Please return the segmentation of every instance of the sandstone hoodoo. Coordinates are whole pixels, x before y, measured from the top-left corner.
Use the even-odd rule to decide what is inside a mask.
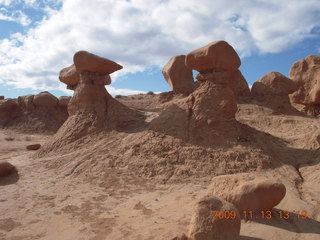
[[[187,94],[191,93],[194,89],[195,85],[193,77],[192,70],[186,66],[185,61],[186,56],[184,55],[179,55],[171,58],[162,70],[162,73],[165,79],[175,93],[180,93]]]
[[[139,120],[140,116],[138,113],[126,107],[114,99],[107,91],[105,85],[111,84],[110,74],[122,68],[122,66],[108,59],[100,57],[85,51],[79,51],[73,56],[74,64],[66,68],[61,70],[59,80],[67,84],[67,88],[74,90],[74,95],[69,101],[61,99],[68,108],[69,118],[50,141],[41,148],[40,152],[48,152],[65,147],[69,143],[74,143],[78,140],[87,135],[98,133],[107,129],[113,129],[119,127],[125,127]]]
[[[298,84],[301,85],[299,89],[291,95],[291,99],[293,103],[301,104],[305,106],[305,112],[311,115],[316,115],[320,114],[320,56],[316,55],[311,55],[303,59],[294,63],[290,70],[290,78]]]
[[[298,113],[291,105],[288,93],[289,94],[295,92],[298,88],[298,84],[278,72],[270,72],[255,82],[252,87],[251,91],[253,98],[261,104],[273,109],[274,113]]]
[[[237,217],[233,218],[219,217],[222,212],[222,214],[226,213],[230,214],[231,212],[235,216],[240,216],[238,211],[236,207],[232,204],[223,200],[221,200],[215,197],[204,197],[196,202],[193,209],[189,232],[190,237],[196,240],[205,240],[209,239],[222,240],[236,240],[240,238],[240,227],[241,225],[240,218]]]
[[[258,177],[245,173],[241,174],[225,175],[214,177],[207,191],[207,196],[214,196],[220,198],[233,204],[238,208],[240,212],[245,211],[254,211],[269,210],[271,209],[281,202],[281,201],[285,196],[286,192],[286,188],[284,184],[280,183],[275,180],[270,180],[262,177]]]
[[[36,106],[45,107],[56,107],[58,104],[59,100],[55,96],[48,92],[42,92],[34,96],[33,100],[33,104]]]
[[[192,103],[191,110],[196,120],[207,121],[216,120],[220,118],[226,119],[235,118],[235,114],[237,111],[237,106],[235,97],[230,85],[230,72],[237,70],[241,63],[237,54],[233,48],[227,43],[223,41],[217,41],[189,53],[186,58],[186,66],[200,72],[197,76],[197,80],[201,82],[199,87],[192,93],[189,100]]]

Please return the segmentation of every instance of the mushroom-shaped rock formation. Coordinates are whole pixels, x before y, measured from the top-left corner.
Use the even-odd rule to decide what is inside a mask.
[[[217,41],[199,49],[193,51],[186,56],[186,65],[190,68],[200,72],[196,78],[200,82],[200,86],[189,96],[190,112],[192,112],[195,119],[207,121],[215,120],[221,118],[227,119],[234,118],[237,111],[237,106],[235,97],[231,87],[230,86],[230,81],[231,73],[237,70],[241,63],[237,54],[233,48],[227,43],[223,41]]]
[[[215,197],[204,197],[196,202],[193,208],[192,216],[190,224],[189,234],[192,239],[197,240],[213,239],[218,240],[236,240],[240,238],[240,230],[241,224],[239,216],[240,216],[239,212],[235,206],[227,201],[221,200]],[[236,217],[234,218],[220,217],[219,218],[220,214],[229,213]]]
[[[115,129],[121,128],[122,129],[127,128],[141,120],[141,115],[135,111],[128,108],[117,101],[107,92],[105,85],[111,82],[109,74],[122,68],[120,65],[108,59],[100,57],[85,51],[81,51],[74,54],[74,64],[76,71],[72,70],[71,73],[76,75],[79,73],[80,78],[78,82],[72,82],[74,92],[73,96],[68,103],[68,109],[69,117],[53,138],[48,142],[43,145],[39,152],[39,155],[48,153],[57,150],[61,151],[62,147],[68,148],[71,146],[77,147],[77,141],[86,135],[99,133],[104,130]],[[60,80],[70,85],[64,78],[63,72],[68,72],[68,70],[60,72]],[[70,69],[74,68],[71,65]]]
[[[270,72],[255,82],[252,87],[251,92],[253,97],[261,104],[272,109],[273,109],[274,113],[298,113],[297,110],[292,107],[290,101],[288,94],[292,93],[298,89],[298,84],[278,72]]]
[[[80,74],[77,70],[74,64],[72,64],[72,65],[68,67],[61,70],[59,74],[59,77],[60,81],[66,84],[67,84],[67,89],[74,90],[75,90],[77,84],[79,83],[80,79]],[[111,84],[111,79],[109,75],[105,74],[101,74],[103,83],[104,85],[108,85]]]
[[[241,63],[240,59],[234,48],[224,41],[215,41],[201,48],[195,50],[189,53],[186,57],[186,65],[190,68],[199,71],[200,73],[205,72],[209,70],[215,69],[228,71],[232,71],[236,70],[240,67]]]
[[[292,102],[305,105],[305,112],[311,115],[316,115],[320,114],[320,56],[316,55],[309,55],[304,59],[300,60],[293,64],[290,70],[290,77],[293,81],[297,82],[300,86],[299,90],[292,94],[291,98]]]
[[[184,55],[179,55],[171,58],[162,70],[162,73],[165,79],[170,86],[172,88],[173,92],[186,94],[190,94],[194,89],[195,88],[195,84],[193,78],[192,70],[186,66],[185,61],[186,56]]]
[[[275,180],[269,180],[265,178],[261,177],[255,177],[249,174],[243,174],[225,175],[214,177],[207,191],[207,196],[214,196],[220,198],[233,204],[238,208],[240,212],[245,211],[254,211],[269,210],[276,206],[285,196],[286,192],[286,188],[284,184],[280,183]]]
[[[78,72],[90,71],[91,72],[100,73],[106,75],[110,74],[123,68],[122,66],[106,58],[103,58],[93,54],[86,51],[78,51],[74,56],[73,61],[74,59],[74,64]]]
[[[34,96],[33,100],[33,104],[36,106],[43,107],[54,107],[58,105],[59,100],[55,96],[50,93],[45,91],[46,92],[42,92]]]

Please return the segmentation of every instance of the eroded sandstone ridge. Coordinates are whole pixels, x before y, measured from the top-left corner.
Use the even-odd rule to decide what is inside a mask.
[[[61,126],[68,117],[67,108],[67,104],[71,97],[63,97],[57,98],[49,92],[42,92],[35,95],[31,95],[21,96],[16,99],[6,99],[0,100],[0,125],[1,127],[18,129],[19,130],[30,132],[56,132]]]

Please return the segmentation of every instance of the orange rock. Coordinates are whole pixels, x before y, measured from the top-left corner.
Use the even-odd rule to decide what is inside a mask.
[[[241,64],[241,60],[235,50],[227,42],[223,41],[215,41],[201,48],[195,50],[189,53],[186,57],[186,65],[191,69],[196,70],[200,72],[204,72],[212,69],[216,69],[230,71],[234,71],[238,69]]]
[[[300,84],[301,86],[298,91],[292,94],[292,99],[294,103],[307,105],[312,104],[320,104],[320,56],[316,55],[310,55],[303,59],[294,63],[290,70],[290,78],[294,81]]]
[[[41,144],[33,144],[31,145],[27,145],[26,148],[28,150],[37,150],[41,148]]]
[[[92,72],[101,73],[107,75],[112,73],[123,68],[122,66],[106,58],[103,58],[93,54],[86,51],[80,51],[76,53],[75,52],[74,59],[73,57],[75,67],[78,72],[88,71]]]
[[[271,72],[265,75],[254,83],[251,90],[252,95],[287,95],[292,93],[298,89],[298,84],[278,72]]]
[[[183,93],[188,94],[192,92],[194,90],[195,86],[193,77],[192,70],[188,68],[185,64],[185,60],[186,56],[184,55],[178,55],[180,56],[175,56],[171,58],[162,70],[162,73],[165,79],[175,93]]]
[[[60,71],[59,76],[59,80],[64,83],[68,85],[75,85],[79,82],[80,78],[80,74],[79,71],[78,73],[74,64],[71,65],[71,66],[64,68]]]
[[[207,191],[207,196],[214,196],[220,198],[233,204],[238,208],[240,212],[245,211],[254,211],[269,210],[276,206],[284,197],[286,193],[286,188],[284,184],[280,183],[275,180],[269,180],[261,177],[257,178],[249,174],[235,174],[233,175],[224,175],[213,178],[211,183]]]
[[[234,240],[239,239],[240,235],[240,227],[241,225],[240,218],[237,217],[233,219],[224,217],[220,218],[213,218],[216,216],[212,211],[232,212],[237,216],[241,216],[240,215],[236,207],[232,204],[223,200],[221,200],[215,197],[204,197],[197,201],[194,206],[193,209],[189,232],[189,236],[195,240],[204,240],[208,239],[223,240]]]

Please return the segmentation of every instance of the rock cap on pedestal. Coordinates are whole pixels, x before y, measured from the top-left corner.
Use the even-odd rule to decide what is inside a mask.
[[[71,66],[64,68],[60,71],[59,76],[59,80],[64,83],[68,85],[74,85],[78,83],[80,79],[80,75],[79,71],[78,73],[74,64],[71,65]]]
[[[103,58],[93,54],[86,51],[78,51],[74,56],[73,61],[74,59],[74,64],[78,72],[88,71],[93,72],[104,74],[110,74],[114,72],[123,68],[122,66],[113,61],[106,58]]]
[[[202,72],[214,69],[218,69],[228,71],[233,71],[238,69],[241,64],[241,61],[238,55],[231,45],[224,41],[215,41],[205,46],[195,50],[189,53],[186,57],[186,65],[190,68]]]

